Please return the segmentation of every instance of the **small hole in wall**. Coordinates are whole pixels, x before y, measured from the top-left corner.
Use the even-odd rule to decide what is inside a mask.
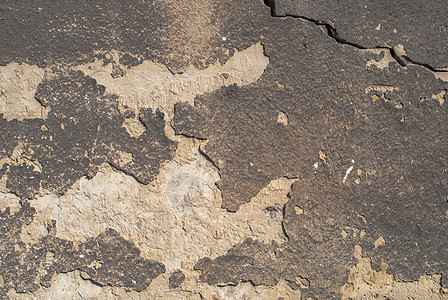
[[[304,211],[301,207],[296,205],[294,208],[297,215],[300,215],[304,213]]]
[[[277,123],[280,123],[286,126],[287,124],[288,126],[288,117],[285,112],[280,111],[278,114]]]
[[[146,131],[146,128],[142,121],[138,118],[126,118],[123,123],[122,125],[126,130],[130,136],[136,138],[138,137]]]

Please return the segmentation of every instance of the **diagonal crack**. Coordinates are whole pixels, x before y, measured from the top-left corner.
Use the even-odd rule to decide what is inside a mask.
[[[371,47],[366,47],[346,40],[340,37],[335,27],[323,21],[317,20],[304,16],[296,15],[292,14],[278,15],[275,8],[275,0],[264,0],[264,4],[270,8],[270,12],[272,17],[277,18],[291,18],[304,20],[312,23],[316,25],[324,27],[327,32],[327,35],[333,39],[338,43],[344,45],[348,45],[360,49],[368,50],[369,49],[383,49],[390,52],[390,53],[393,58],[400,66],[405,67],[409,64],[413,65],[417,65],[425,68],[433,72],[448,72],[448,69],[438,69],[429,65],[425,63],[417,62],[405,55],[403,56],[398,55],[396,51],[392,48],[383,46]]]

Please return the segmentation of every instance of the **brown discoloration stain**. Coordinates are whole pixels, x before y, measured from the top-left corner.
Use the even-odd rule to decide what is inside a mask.
[[[169,0],[170,1],[158,0],[153,4],[159,9],[166,12],[165,18],[168,24],[164,30],[169,38],[161,42],[172,49],[174,53],[178,53],[185,65],[195,59],[195,53],[199,51],[207,49],[212,44],[222,40],[221,31],[221,27],[226,26],[222,22],[223,20],[218,17],[221,12],[217,11],[220,7],[217,3],[207,0],[201,0],[191,3]],[[176,72],[180,70],[173,70]]]

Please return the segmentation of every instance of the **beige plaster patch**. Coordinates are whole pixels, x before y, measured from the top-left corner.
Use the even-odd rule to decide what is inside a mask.
[[[45,71],[37,66],[32,66],[24,63],[20,64],[14,62],[4,66],[0,66],[0,112],[8,121],[14,119],[22,120],[28,118],[45,118],[49,110],[45,109],[34,97],[35,92],[38,85],[44,77]]]
[[[373,58],[366,63],[366,67],[368,68],[372,66],[374,66],[380,69],[381,70],[385,70],[383,69],[388,68],[391,63],[396,63],[395,59],[392,56],[388,50],[384,49],[365,49],[367,50],[362,50],[360,51],[365,51],[379,55],[383,55],[383,57],[379,60],[373,59]]]
[[[196,96],[214,91],[224,86],[235,84],[241,86],[256,82],[261,76],[269,63],[269,58],[265,56],[262,44],[256,44],[241,51],[236,50],[233,56],[223,65],[218,62],[203,70],[199,70],[192,66],[188,67],[182,74],[173,74],[162,64],[146,61],[139,65],[126,70],[125,76],[112,78],[113,68],[112,64],[103,66],[103,61],[97,60],[77,68],[97,80],[98,83],[106,87],[106,92],[120,96],[118,100],[123,106],[128,107],[137,111],[141,108],[148,108],[157,109],[167,112],[171,106],[179,102],[186,102],[193,104]]]

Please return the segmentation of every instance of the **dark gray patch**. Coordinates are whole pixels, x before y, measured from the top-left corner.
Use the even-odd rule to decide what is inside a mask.
[[[336,43],[312,23],[292,18],[274,19],[261,41],[271,62],[258,82],[245,87],[231,86],[197,98],[194,107],[184,103],[176,105],[173,125],[177,133],[209,140],[202,150],[218,167],[221,177],[218,185],[222,192],[224,209],[235,211],[254,196],[273,179],[285,176],[299,178],[284,209],[284,229],[290,241],[278,247],[247,241],[230,250],[228,254],[213,260],[205,258],[195,266],[202,271],[202,279],[211,284],[236,284],[241,281],[272,285],[282,277],[294,288],[305,286],[303,294],[325,299],[340,296],[340,287],[347,282],[349,270],[356,262],[353,256],[355,244],[360,244],[377,269],[382,261],[389,264],[388,271],[403,280],[414,280],[426,273],[444,273],[442,283],[446,285],[448,240],[446,219],[448,186],[446,171],[448,164],[447,107],[430,97],[447,88],[447,83],[435,79],[431,72],[419,66],[402,67],[395,62],[382,71],[375,66],[366,67],[366,63],[375,56],[353,47]],[[277,124],[278,110],[288,114],[288,125]],[[381,236],[386,240],[386,246],[375,249],[372,244]],[[296,213],[296,205],[305,211],[300,215]],[[352,170],[344,182],[343,178],[351,165]],[[366,236],[361,240],[359,232],[366,230]],[[320,164],[317,170],[312,166],[317,160]]]
[[[245,241],[230,249],[228,253],[213,260],[206,258],[202,259],[196,264],[194,268],[202,271],[200,279],[211,285],[229,284],[236,285],[243,281],[249,281],[255,285],[275,285],[281,277],[282,267],[276,255],[276,248],[251,239],[246,239]]]
[[[85,63],[95,58],[111,59],[109,54],[112,50],[147,60],[151,60],[165,64],[174,72],[183,72],[187,66],[192,64],[199,68],[204,68],[215,62],[218,57],[222,63],[231,57],[235,48],[246,48],[256,42],[252,37],[253,25],[262,27],[262,24],[245,25],[246,20],[256,14],[261,15],[267,11],[260,2],[247,0],[237,2],[217,1],[190,3],[186,6],[184,2],[148,1],[141,2],[125,1],[107,3],[97,0],[76,2],[70,1],[55,1],[45,0],[31,3],[26,0],[4,0],[0,8],[2,12],[0,39],[0,64],[5,65],[14,61],[35,64],[41,67],[47,67],[57,64],[76,64]],[[121,62],[132,65],[136,62],[125,57]],[[201,20],[194,24],[189,20]],[[222,37],[229,38],[223,42]]]
[[[35,209],[30,207],[29,203],[24,203],[19,211],[11,215],[8,207],[4,211],[0,211],[0,256],[1,260],[0,269],[0,274],[3,279],[3,284],[0,288],[0,298],[6,298],[6,294],[10,288],[15,288],[17,292],[25,292],[37,290],[40,287],[38,281],[36,280],[40,266],[40,261],[45,257],[46,251],[37,245],[32,245],[27,252],[25,243],[21,242],[20,235],[23,226],[30,224],[35,213]]]
[[[404,68],[394,62],[385,72],[374,66],[365,67],[371,56],[352,47],[340,45],[330,40],[315,26],[300,20],[284,19],[284,27],[271,27],[272,37],[268,32],[262,40],[271,62],[258,83],[243,87],[231,86],[197,98],[193,107],[185,103],[175,105],[175,115],[172,123],[177,133],[209,140],[202,150],[219,168],[221,176],[218,185],[223,194],[223,207],[234,212],[242,204],[247,202],[272,180],[281,177],[297,177],[306,169],[312,167],[321,148],[348,129],[351,135],[334,141],[344,143],[346,138],[362,137],[363,132],[354,130],[366,121],[372,129],[377,125],[367,119],[382,106],[388,121],[398,126],[397,130],[407,130],[412,114],[430,109],[435,114],[432,123],[443,122],[445,107],[440,107],[437,101],[432,100],[421,103],[420,99],[427,98],[447,88],[447,84],[435,79],[432,73],[420,67],[412,66]],[[374,94],[384,95],[379,91],[369,90],[373,85],[396,90],[383,93],[388,102],[373,101]],[[288,126],[277,123],[278,111],[284,111],[288,116]],[[300,37],[304,37],[307,46],[303,47]],[[431,126],[439,132],[436,125]],[[401,103],[404,107],[396,108]],[[400,122],[407,119],[408,123]]]
[[[125,66],[132,67],[141,64],[142,60],[127,53],[126,53],[122,55],[121,54],[119,61],[119,63]]]
[[[102,163],[107,162],[144,184],[148,184],[158,173],[161,165],[173,157],[177,143],[167,138],[164,132],[164,114],[159,111],[153,112],[149,109],[141,109],[139,117],[147,129],[138,137],[131,137],[122,125],[125,118],[135,115],[132,111],[120,112],[116,96],[104,94],[104,87],[96,84],[95,80],[78,72],[71,71],[66,74],[62,73],[53,74],[38,85],[35,97],[46,107],[51,108],[46,120],[36,119],[19,121],[15,120],[8,122],[2,118],[0,120],[1,138],[5,143],[0,146],[2,154],[11,155],[14,147],[20,143],[24,146],[22,156],[32,161],[38,161],[42,167],[41,172],[35,171],[33,167],[28,165],[12,166],[4,164],[2,172],[8,175],[7,188],[21,197],[32,198],[41,188],[63,194],[77,180],[84,176],[93,177]]]
[[[185,277],[184,273],[180,270],[175,270],[171,275],[169,279],[169,285],[170,289],[174,289],[180,286],[184,282],[185,278]]]
[[[87,276],[83,277],[103,286],[107,285],[130,288],[139,291],[146,289],[150,282],[159,275],[165,272],[165,268],[163,264],[150,260],[145,259],[140,256],[140,250],[132,243],[123,238],[119,233],[113,229],[109,229],[99,235],[95,238],[90,239],[76,247],[71,242],[54,237],[54,227],[50,231],[50,235],[46,237],[46,243],[48,251],[55,253],[53,263],[43,267],[47,274],[42,279],[42,285],[47,286],[51,283],[49,280],[54,273],[64,273],[72,271],[76,269],[83,271]]]
[[[0,274],[3,279],[3,285],[0,289],[0,298],[6,298],[9,289],[14,288],[18,293],[33,292],[39,289],[41,285],[47,287],[51,286],[51,279],[55,273],[65,273],[77,270],[84,272],[86,278],[102,286],[108,285],[141,291],[147,288],[151,281],[159,275],[165,272],[165,266],[158,262],[145,259],[140,256],[140,250],[132,243],[123,238],[116,230],[109,229],[96,237],[78,245],[74,245],[72,241],[56,238],[56,224],[54,220],[50,221],[47,225],[49,233],[36,244],[26,245],[21,241],[20,236],[23,226],[28,224],[32,221],[35,211],[28,202],[23,202],[21,209],[14,214],[10,214],[9,208],[0,213],[0,255],[1,259]]]

